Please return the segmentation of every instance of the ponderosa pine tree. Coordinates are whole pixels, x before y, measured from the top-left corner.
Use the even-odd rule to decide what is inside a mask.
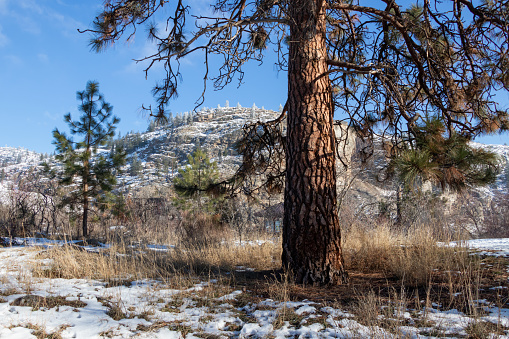
[[[443,138],[448,139],[456,133],[469,139],[483,133],[492,133],[509,128],[507,113],[494,98],[493,92],[509,90],[509,56],[507,51],[509,38],[509,3],[499,0],[435,0],[412,3],[400,0],[361,1],[321,0],[210,0],[212,11],[201,15],[194,2],[183,0],[107,0],[102,12],[94,21],[92,48],[98,52],[127,35],[128,39],[146,22],[148,35],[157,47],[156,51],[142,59],[148,61],[147,73],[155,63],[162,63],[165,73],[164,80],[153,88],[159,107],[152,114],[162,116],[171,98],[176,97],[180,78],[180,59],[201,52],[205,63],[204,79],[213,81],[215,88],[221,88],[236,79],[243,81],[243,67],[249,60],[262,61],[266,53],[278,53],[280,67],[288,73],[287,132],[285,139],[286,166],[283,243],[283,265],[293,271],[297,282],[308,284],[336,284],[346,280],[341,251],[339,222],[336,207],[335,139],[333,125],[334,110],[345,117],[363,138],[372,139],[376,135],[392,139],[394,156],[401,145],[414,144],[419,123],[432,116],[440,117],[444,128]],[[218,55],[223,59],[217,72],[209,68],[209,61]],[[162,18],[163,25],[148,24]]]
[[[90,208],[99,207],[106,193],[111,191],[116,183],[116,173],[125,162],[126,155],[121,147],[116,147],[115,152],[105,156],[98,152],[98,148],[105,145],[114,136],[116,125],[120,120],[111,114],[113,107],[108,103],[104,101],[103,95],[99,93],[99,83],[89,80],[84,91],[77,92],[77,99],[80,103],[78,109],[81,113],[79,120],[72,120],[70,112],[64,116],[64,120],[69,126],[71,134],[79,136],[77,141],[56,129],[53,131],[54,141],[56,148],[56,157],[63,165],[63,170],[59,179],[61,184],[75,186],[63,200],[63,205],[68,205],[72,208],[77,205],[82,208],[82,237],[88,237],[88,215]]]
[[[178,170],[178,175],[173,180],[174,186],[176,191],[180,196],[189,198],[190,197],[195,198],[197,201],[199,206],[201,206],[201,199],[203,194],[210,186],[218,181],[219,174],[216,161],[211,161],[205,151],[198,146],[193,153],[188,155],[188,163],[185,167]]]

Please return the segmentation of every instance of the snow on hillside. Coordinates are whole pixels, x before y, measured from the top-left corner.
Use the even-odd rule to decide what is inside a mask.
[[[22,148],[4,147],[0,147],[0,183],[5,178],[17,173],[19,174],[29,170],[34,166],[38,164],[48,156]]]
[[[41,154],[23,148],[5,147],[0,147],[0,165],[5,166],[19,164],[26,165],[38,163],[41,159]]]
[[[22,148],[6,147],[0,147],[0,202],[4,203],[8,200],[9,194],[18,179],[30,171],[42,161],[48,157],[48,156]]]
[[[497,238],[495,239],[473,239],[465,241],[455,242],[448,243],[451,246],[456,246],[460,245],[476,251],[478,255],[479,254],[489,256],[496,256],[509,257],[509,238]]]
[[[218,107],[213,109],[205,108],[193,114],[184,114],[188,118],[177,117],[165,124],[155,127],[150,132],[129,134],[113,143],[124,148],[128,151],[128,160],[136,156],[141,160],[143,169],[141,174],[134,176],[131,170],[132,163],[128,161],[123,174],[119,179],[124,185],[133,188],[151,184],[168,184],[177,173],[179,168],[186,166],[188,157],[198,146],[207,151],[210,158],[218,163],[219,172],[225,176],[232,175],[241,162],[241,158],[236,152],[234,146],[241,134],[242,127],[251,122],[273,120],[281,113],[256,107],[247,108],[239,106],[235,107]]]
[[[121,146],[128,151],[128,161],[118,179],[121,188],[125,190],[134,190],[149,185],[170,185],[174,176],[178,174],[178,169],[187,165],[187,157],[198,146],[205,150],[212,159],[218,163],[219,171],[224,178],[232,175],[241,163],[241,157],[235,151],[235,144],[241,135],[243,125],[257,121],[266,121],[275,119],[281,113],[256,107],[247,108],[239,106],[229,107],[206,108],[194,113],[176,114],[168,123],[157,126],[154,122],[150,130],[143,133],[133,132],[118,138],[110,146]],[[0,167],[0,177],[4,173],[5,180],[0,180],[0,196],[7,191],[14,177],[27,171],[44,157],[39,154],[22,149],[5,147],[0,149]],[[375,179],[380,173],[380,169],[386,167],[386,160],[384,156],[375,152],[375,156],[370,158],[371,164],[364,166],[359,177],[362,181],[359,187],[367,186],[359,195],[364,199],[367,195],[376,200],[389,199],[394,195],[392,186],[378,183]],[[478,190],[484,198],[490,198],[498,191],[502,191],[507,188],[509,177],[509,146],[472,144],[478,147],[483,147],[498,153],[502,170],[495,185]],[[140,171],[134,171],[133,159],[138,159],[140,163]],[[104,152],[110,150],[105,147]],[[44,160],[52,162],[50,158]]]
[[[502,192],[509,189],[509,146],[505,145],[491,144],[484,144],[473,142],[471,144],[475,147],[482,148],[489,151],[493,152],[498,155],[499,159],[499,164],[501,172],[498,176],[496,183],[489,188],[482,188],[481,190],[486,194],[491,195],[495,192]]]
[[[248,108],[239,106],[231,107],[204,108],[193,115],[191,113],[179,114],[167,124],[155,126],[153,130],[142,133],[130,133],[116,140],[111,144],[124,147],[128,154],[128,160],[117,180],[123,189],[135,189],[148,185],[168,185],[181,167],[187,165],[187,156],[193,152],[198,145],[207,151],[213,161],[217,161],[220,173],[226,176],[232,174],[240,164],[241,158],[235,151],[234,146],[244,125],[251,122],[272,120],[278,116],[279,112],[254,107]],[[52,166],[56,166],[51,157],[27,150],[22,148],[0,147],[0,197],[4,195],[17,179],[42,161],[48,161]],[[139,157],[142,169],[139,173],[134,173],[131,169],[133,156]],[[104,148],[99,152],[108,152],[110,148]]]

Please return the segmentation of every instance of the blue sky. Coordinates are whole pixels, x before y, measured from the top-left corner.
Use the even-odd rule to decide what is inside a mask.
[[[56,127],[67,130],[62,117],[68,112],[78,118],[76,91],[82,91],[89,80],[97,80],[107,102],[113,105],[115,114],[121,119],[118,129],[123,135],[129,131],[145,131],[149,120],[140,113],[141,104],[154,104],[150,91],[154,84],[162,76],[156,71],[149,74],[149,78],[145,79],[142,66],[132,60],[141,57],[152,48],[143,31],[129,44],[121,42],[100,55],[90,51],[88,44],[89,35],[79,33],[77,29],[87,29],[100,10],[103,0],[0,0],[0,146],[20,146],[34,151],[51,153],[54,149],[51,132]],[[228,101],[232,106],[238,103],[249,108],[255,103],[259,107],[276,110],[285,102],[287,89],[286,74],[277,72],[271,60],[267,60],[262,66],[252,62],[246,70],[243,85],[238,89],[235,83],[220,91],[213,91],[210,83],[204,107],[215,107]],[[186,60],[182,67],[183,77],[178,99],[172,102],[169,109],[174,113],[192,110],[202,91],[203,61],[197,55]],[[509,135],[493,136],[479,141],[490,143],[509,143]],[[208,1],[193,0],[204,3]]]
[[[117,129],[123,134],[129,131],[145,131],[148,124],[147,117],[140,112],[141,105],[154,104],[151,92],[153,86],[161,77],[157,71],[150,73],[147,81],[143,72],[144,66],[133,62],[151,48],[143,30],[129,45],[123,42],[99,54],[90,51],[88,43],[91,36],[77,32],[77,28],[87,29],[102,7],[102,0],[0,0],[0,146],[19,146],[32,150],[51,153],[54,149],[51,132],[56,127],[67,130],[62,117],[68,112],[78,118],[76,92],[84,89],[88,80],[97,80],[105,98],[114,108],[114,113],[122,120]],[[204,107],[224,106],[227,99],[232,106],[239,102],[242,106],[251,107],[255,102],[258,107],[277,110],[286,100],[286,74],[276,72],[272,63],[266,62],[261,66],[252,63],[247,70],[243,85],[238,89],[235,83],[220,91],[213,91],[210,83]],[[198,55],[185,61],[182,68],[184,76],[178,99],[171,102],[170,111],[174,113],[192,110],[202,91],[203,77],[203,62]]]

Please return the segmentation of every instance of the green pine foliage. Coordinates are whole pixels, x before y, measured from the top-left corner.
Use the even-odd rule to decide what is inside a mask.
[[[117,147],[114,152],[98,152],[100,146],[106,145],[113,137],[115,133],[116,125],[119,121],[117,117],[112,115],[112,106],[104,101],[103,95],[99,93],[99,86],[98,82],[88,81],[85,91],[77,92],[77,99],[80,103],[78,109],[81,113],[79,120],[72,120],[70,112],[63,117],[70,129],[71,134],[78,137],[77,141],[57,129],[53,130],[54,142],[56,149],[56,160],[62,163],[64,171],[59,174],[60,184],[72,186],[70,193],[63,199],[63,204],[70,206],[73,210],[79,206],[83,212],[83,236],[88,236],[88,211],[106,206],[107,193],[112,191],[116,184],[116,174],[125,163],[126,154],[121,147]]]
[[[181,195],[190,197],[200,192],[206,191],[208,188],[218,180],[218,175],[217,164],[215,161],[211,161],[207,154],[199,147],[191,154],[188,157],[188,165],[184,168],[178,170],[179,174],[174,180],[174,185],[177,192]]]
[[[178,174],[173,181],[175,190],[181,199],[179,200],[179,204],[183,205],[185,199],[193,198],[201,207],[202,198],[204,192],[208,192],[213,185],[218,181],[219,174],[218,173],[217,164],[215,161],[211,161],[207,154],[198,146],[193,153],[188,156],[188,163],[186,167],[178,170]],[[213,202],[210,198],[207,202]]]
[[[155,131],[155,130],[158,125],[156,121],[152,120],[149,123],[147,130],[147,132],[151,132]]]
[[[499,171],[498,164],[498,159],[495,153],[474,147],[469,144],[470,139],[455,132],[448,134],[442,120],[435,118],[427,120],[423,125],[417,127],[415,131],[415,140],[406,144],[408,147],[401,152],[399,156],[392,161],[392,165],[397,171],[402,182],[410,187],[416,187],[424,181],[429,181],[443,189],[447,187],[455,191],[460,191],[467,187],[484,186],[494,182]]]
[[[142,173],[143,167],[141,160],[139,160],[137,153],[134,153],[131,158],[130,161],[130,175],[133,176],[138,176]]]

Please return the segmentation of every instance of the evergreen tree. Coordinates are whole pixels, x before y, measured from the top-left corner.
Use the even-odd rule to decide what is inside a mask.
[[[54,141],[56,148],[56,159],[63,163],[63,172],[59,177],[60,184],[77,186],[62,202],[66,205],[70,205],[72,209],[76,205],[80,205],[82,209],[82,233],[84,237],[88,237],[88,222],[89,210],[100,206],[105,197],[105,193],[110,192],[116,183],[114,171],[119,169],[125,162],[125,153],[121,148],[117,148],[115,154],[110,154],[106,157],[97,153],[99,147],[104,145],[114,136],[116,125],[120,120],[112,114],[112,106],[104,101],[103,95],[99,93],[99,86],[97,82],[89,81],[84,91],[77,92],[77,99],[80,103],[78,110],[82,113],[78,120],[72,120],[70,112],[64,116],[64,120],[69,126],[71,134],[80,137],[77,141],[56,129],[53,131]]]
[[[168,125],[172,127],[173,127],[174,121],[173,117],[173,113],[171,111],[168,116]]]
[[[139,159],[137,153],[134,153],[130,161],[130,175],[133,176],[139,176],[141,173],[143,169],[142,163]]]
[[[181,120],[180,113],[176,113],[176,114],[173,120],[174,126],[175,127],[179,127],[181,123]]]
[[[296,282],[306,284],[336,284],[346,281],[347,276],[343,263],[339,219],[337,211],[336,168],[336,142],[333,125],[334,109],[349,119],[349,123],[363,139],[373,140],[376,134],[390,135],[396,145],[408,133],[414,141],[418,132],[418,125],[430,115],[439,116],[446,127],[445,138],[454,138],[454,133],[470,137],[509,129],[509,114],[493,97],[495,93],[509,90],[507,37],[509,33],[508,5],[506,1],[434,0],[412,3],[405,1],[280,0],[221,0],[205,2],[211,5],[210,15],[205,19],[198,14],[203,8],[192,1],[148,0],[144,1],[116,0],[105,2],[104,9],[94,20],[92,47],[99,52],[124,37],[132,37],[140,26],[154,21],[163,12],[168,23],[168,30],[158,30],[155,24],[148,24],[147,30],[150,39],[158,45],[156,52],[146,56],[150,68],[160,63],[165,66],[164,79],[155,85],[153,92],[158,103],[158,115],[163,115],[172,98],[178,97],[181,80],[181,60],[195,53],[203,53],[205,65],[204,84],[211,79],[215,88],[220,89],[236,80],[242,83],[248,62],[261,62],[276,50],[278,54],[277,67],[287,72],[288,87],[285,137],[281,138],[286,156],[282,264],[293,271]],[[267,146],[260,152],[264,154],[275,144],[258,137]],[[211,62],[216,55],[220,56],[220,63]],[[268,134],[279,129],[268,127]]]
[[[218,179],[217,163],[211,161],[207,154],[198,146],[193,153],[188,155],[188,162],[187,166],[178,170],[178,174],[173,181],[176,192],[182,197],[190,197],[196,199],[199,205],[201,204],[202,193],[208,190]]]
[[[250,112],[250,118],[253,119],[255,118],[255,114],[256,108],[254,104],[253,105]]]
[[[507,161],[503,170],[503,178],[506,194],[509,194],[509,161]]]
[[[156,122],[157,121],[151,120],[149,123],[147,130],[147,132],[153,132],[156,128],[157,125]]]

